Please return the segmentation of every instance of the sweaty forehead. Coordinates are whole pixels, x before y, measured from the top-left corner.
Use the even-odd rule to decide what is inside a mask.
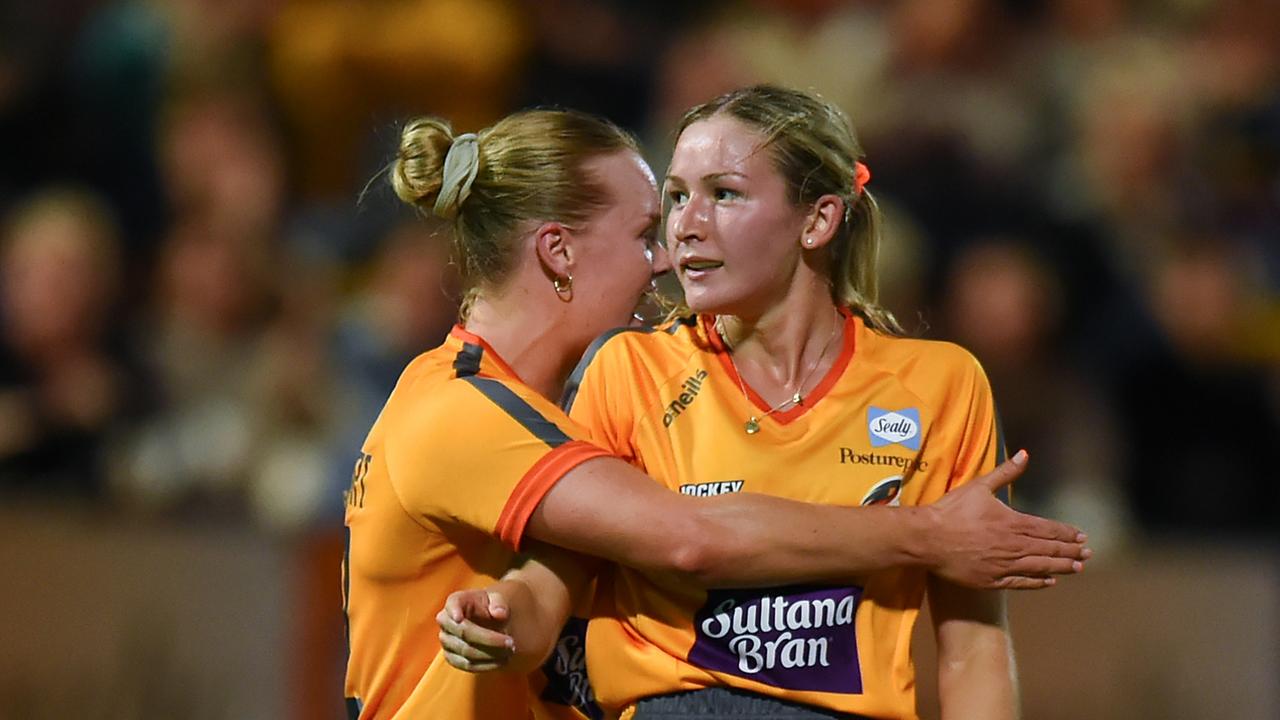
[[[690,180],[707,175],[723,173],[736,173],[749,174],[769,162],[768,153],[764,152],[764,137],[759,131],[737,119],[726,116],[714,116],[692,123],[681,133],[674,151],[670,171],[671,175]]]

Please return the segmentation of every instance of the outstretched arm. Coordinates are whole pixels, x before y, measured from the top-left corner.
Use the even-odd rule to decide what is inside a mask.
[[[846,508],[805,504],[763,495],[746,494],[697,499],[670,492],[624,464],[604,460],[569,486],[571,472],[543,500],[525,532],[533,537],[589,552],[640,569],[680,573],[703,587],[765,585],[820,580],[839,580],[893,566],[916,564],[961,585],[979,588],[1040,588],[1053,584],[1052,574],[1077,572],[1090,554],[1076,528],[1014,511],[993,497],[993,492],[1013,481],[1025,468],[1026,454],[1022,453],[928,506],[917,508]],[[439,619],[448,660],[461,669],[483,671],[513,663],[521,669],[536,666],[549,650],[569,610],[569,588],[584,584],[581,561],[546,549],[488,589],[455,592]]]
[[[844,581],[890,567],[917,566],[966,586],[986,588],[1039,588],[1054,584],[1053,575],[1078,572],[1089,555],[1083,536],[1075,527],[1011,510],[991,494],[1014,480],[1025,468],[1027,456],[1023,451],[988,474],[952,492],[934,504],[920,507],[840,507],[808,504],[750,492],[700,499],[672,492],[625,463],[608,457],[587,461],[564,476],[544,497],[526,526],[526,536],[645,571],[677,574],[702,587],[747,587],[818,581]]]

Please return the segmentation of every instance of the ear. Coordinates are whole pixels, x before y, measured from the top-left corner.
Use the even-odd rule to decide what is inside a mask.
[[[821,248],[833,240],[844,216],[845,203],[838,195],[832,194],[820,196],[811,206],[803,230],[801,237],[802,248],[807,250]]]
[[[535,250],[542,268],[550,279],[561,278],[571,275],[575,262],[570,229],[559,222],[545,222],[534,231]]]

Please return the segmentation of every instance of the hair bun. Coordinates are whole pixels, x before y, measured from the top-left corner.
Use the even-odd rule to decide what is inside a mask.
[[[421,117],[409,121],[402,130],[397,155],[392,168],[391,181],[396,195],[404,202],[428,211],[433,211],[442,186],[444,160],[454,139],[451,125],[437,118]]]

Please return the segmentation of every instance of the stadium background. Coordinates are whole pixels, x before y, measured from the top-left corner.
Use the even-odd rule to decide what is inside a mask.
[[[847,109],[858,126],[891,228],[882,264],[887,303],[912,330],[965,344],[985,363],[1003,412],[1010,446],[1031,448],[1033,463],[1016,491],[1023,506],[1081,523],[1099,554],[1085,574],[1048,593],[1015,596],[1011,609],[1028,718],[1280,718],[1280,476],[1280,5],[1271,0],[768,0],[692,3],[632,0],[5,0],[0,3],[0,539],[0,718],[339,718],[342,645],[338,587],[341,494],[363,433],[406,359],[439,340],[454,318],[447,259],[421,222],[397,208],[381,179],[356,198],[393,153],[399,120],[427,111],[471,131],[520,106],[555,103],[602,113],[639,133],[660,176],[679,112],[726,89],[761,80],[815,89]],[[926,717],[936,716],[925,647],[922,698]]]

